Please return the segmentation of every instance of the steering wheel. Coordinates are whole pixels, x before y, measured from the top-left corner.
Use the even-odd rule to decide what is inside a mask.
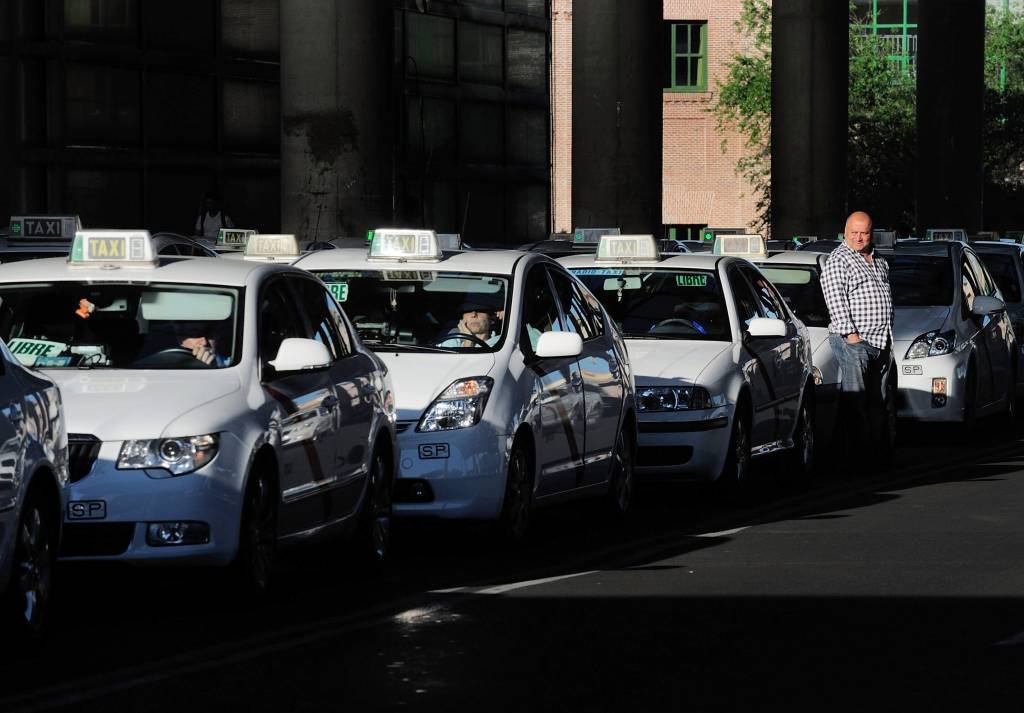
[[[651,331],[663,327],[672,327],[681,326],[690,330],[694,333],[701,334],[704,332],[696,325],[696,323],[688,319],[675,317],[663,320],[656,325]]]
[[[144,366],[148,365],[157,366],[165,366],[181,362],[189,366],[186,368],[212,368],[212,364],[208,364],[194,357],[193,351],[187,348],[178,346],[161,349],[136,361],[132,366]],[[183,362],[181,358],[185,356],[189,357],[189,361]]]
[[[482,347],[487,348],[491,346],[487,342],[472,334],[458,332],[446,335],[441,339],[435,341],[434,346],[441,346],[446,342],[455,339],[466,339],[471,341]]]

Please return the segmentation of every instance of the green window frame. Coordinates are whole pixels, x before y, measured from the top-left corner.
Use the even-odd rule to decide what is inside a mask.
[[[670,85],[665,91],[680,92],[707,92],[707,21],[671,23],[671,64]]]

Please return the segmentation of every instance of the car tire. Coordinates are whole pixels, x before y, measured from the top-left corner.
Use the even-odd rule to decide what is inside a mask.
[[[533,487],[532,470],[527,452],[520,442],[516,440],[510,453],[507,470],[506,485],[499,522],[501,533],[506,540],[515,544],[527,542],[532,531]]]
[[[897,440],[898,415],[897,398],[897,387],[891,382],[886,388],[885,401],[883,405],[883,412],[882,433],[878,435],[883,456],[888,457],[895,451]]]
[[[633,500],[635,452],[632,436],[622,428],[617,436],[607,496],[608,511],[615,517],[622,517],[628,512]]]
[[[793,433],[793,447],[791,455],[793,471],[799,483],[809,481],[814,472],[816,452],[815,427],[814,412],[809,397],[805,396],[799,407]]]
[[[240,530],[238,554],[235,565],[235,578],[240,588],[257,596],[265,594],[272,585],[277,545],[277,499],[273,480],[267,470],[257,466],[250,477],[245,493]]]
[[[733,419],[733,425],[725,461],[722,470],[716,483],[720,494],[729,499],[737,499],[747,494],[750,490],[751,470],[751,447],[748,422],[743,412],[737,411]]]
[[[15,534],[11,576],[5,598],[7,612],[13,620],[17,635],[32,638],[40,636],[44,631],[51,607],[53,587],[53,578],[57,555],[57,524],[45,498],[37,491],[30,491],[24,503]]]
[[[968,371],[964,384],[965,385],[962,428],[959,429],[959,442],[968,444],[974,441],[977,430],[977,371],[971,366]]]
[[[355,535],[355,543],[357,548],[357,557],[370,568],[380,568],[386,563],[390,552],[392,508],[392,480],[390,470],[381,451],[377,448],[372,456],[366,494],[358,517]]]

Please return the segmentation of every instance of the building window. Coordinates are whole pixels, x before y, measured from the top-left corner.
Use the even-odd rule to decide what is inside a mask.
[[[707,90],[707,22],[688,22],[686,23],[673,23],[671,27],[671,76],[670,91],[691,92],[702,92]]]
[[[691,225],[665,225],[665,236],[670,239],[677,240],[701,240],[705,225],[689,224]]]

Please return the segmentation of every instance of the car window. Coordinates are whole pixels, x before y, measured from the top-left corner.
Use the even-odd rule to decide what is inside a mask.
[[[592,339],[598,335],[590,312],[580,290],[571,278],[557,270],[551,270],[550,272],[566,321],[568,330],[579,334],[584,341]]]
[[[995,291],[995,286],[992,282],[988,273],[983,265],[976,255],[967,252],[965,255],[971,268],[972,273],[975,277],[979,289],[982,294],[992,296]]]
[[[954,265],[949,257],[938,257],[918,255],[896,255],[886,257],[889,264],[889,278],[894,307],[947,306],[954,304]]]
[[[276,357],[281,344],[285,338],[304,338],[304,324],[294,305],[294,299],[283,280],[275,280],[264,287],[261,293],[259,303],[258,342],[261,364],[265,365]]]
[[[821,287],[819,275],[815,267],[807,266],[774,266],[762,265],[761,271],[781,294],[791,309],[804,324],[811,327],[827,327],[830,321],[829,313]]]
[[[548,282],[546,269],[539,265],[533,267],[528,274],[523,289],[523,324],[522,345],[531,353],[535,351],[541,334],[553,331],[563,331],[554,296]]]
[[[743,265],[740,270],[748,279],[758,301],[761,314],[767,318],[784,320],[788,317],[782,304],[782,300],[778,295],[768,279],[762,274],[753,268]]]
[[[333,316],[329,308],[333,303],[333,299],[322,284],[311,279],[297,278],[288,280],[297,292],[300,306],[306,317],[308,324],[304,329],[304,337],[325,344],[335,361],[345,355],[346,351],[337,332]]]
[[[159,250],[158,254],[161,256],[177,256],[181,254],[176,244],[170,243]]]
[[[964,317],[968,316],[973,306],[974,297],[980,293],[976,279],[966,259],[961,260],[961,292],[962,300],[961,307]]]
[[[351,336],[348,323],[336,301],[332,297],[327,304],[331,319],[335,326],[336,333],[340,340],[340,344],[342,351],[341,356],[347,356],[353,352]]]
[[[739,319],[745,326],[749,326],[751,320],[759,316],[758,301],[754,296],[749,285],[736,266],[731,266],[728,271],[729,284],[732,290]]]
[[[983,253],[979,256],[1001,292],[1005,301],[1011,303],[1019,303],[1023,300],[1017,266],[1017,259],[1015,255],[1000,253]]]

